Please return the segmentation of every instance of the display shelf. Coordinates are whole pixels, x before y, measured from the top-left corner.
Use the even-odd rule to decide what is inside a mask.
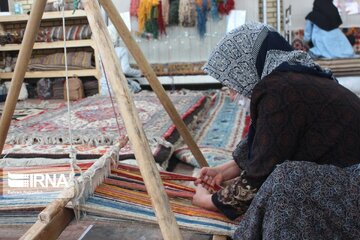
[[[57,70],[55,71],[32,71],[26,72],[25,77],[26,78],[43,78],[66,77],[66,73],[65,70]],[[99,78],[97,69],[93,68],[95,69],[90,69],[70,70],[68,72],[68,76],[70,77],[74,75],[76,75],[80,77],[93,76],[97,78]],[[0,73],[0,79],[11,79],[13,75],[13,72],[10,72],[6,73]]]
[[[34,50],[39,49],[47,49],[60,48],[64,48],[64,42],[62,41],[57,41],[55,42],[39,42],[35,43],[33,48]],[[93,40],[89,39],[86,39],[82,40],[72,40],[66,41],[66,48],[83,47],[89,47],[87,46],[94,48],[93,43],[94,45]],[[7,45],[0,46],[0,51],[19,51],[21,47],[21,44],[5,44]]]
[[[97,58],[98,56],[93,39],[84,39],[82,40],[70,40],[66,41],[66,48],[85,48],[89,47],[93,49],[95,64],[94,68],[90,69],[68,70],[68,76],[76,75],[80,77],[94,77],[98,79],[100,78],[100,70]],[[87,16],[84,10],[77,10],[73,13],[72,9],[67,11],[64,11],[64,15],[62,12],[44,12],[42,17],[42,21],[45,20],[48,22],[54,20],[54,26],[57,26],[58,22],[63,16],[67,19],[74,21],[78,18],[81,23]],[[48,78],[63,77],[67,76],[65,70],[53,70],[49,71],[45,70],[42,71],[28,71],[25,75],[25,79],[44,78]],[[1,29],[8,29],[4,27],[9,25],[17,27],[14,23],[28,22],[30,16],[26,14],[20,15],[12,15],[0,16],[0,25]],[[36,50],[42,50],[59,49],[64,48],[64,41],[60,41],[48,42],[35,42],[33,49]],[[8,44],[0,46],[0,52],[5,55],[8,52],[17,52],[21,50],[22,44]],[[11,79],[13,75],[13,72],[6,72],[4,73],[0,73],[0,79]]]
[[[26,14],[16,15],[12,15],[0,16],[0,23],[7,23],[24,22],[29,20],[29,15]],[[84,10],[76,10],[74,14],[72,10],[68,11],[64,11],[64,17],[67,18],[86,18],[86,14]],[[55,11],[57,12],[44,12],[43,17],[42,15],[42,20],[60,19],[63,17],[62,12]]]

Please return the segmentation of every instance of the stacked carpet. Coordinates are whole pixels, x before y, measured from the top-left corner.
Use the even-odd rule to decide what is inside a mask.
[[[52,82],[52,94],[53,94],[52,98],[57,99],[64,99],[64,83],[65,79],[63,78],[54,78]]]
[[[94,79],[93,80],[89,79],[90,80],[83,80],[83,84],[85,95],[86,96],[91,96],[95,95],[99,93],[99,84],[98,80]]]
[[[316,60],[316,63],[320,65],[321,67],[330,69],[334,74],[334,75],[338,77],[343,76],[355,76],[360,74],[360,56],[352,58],[332,59],[320,59]]]

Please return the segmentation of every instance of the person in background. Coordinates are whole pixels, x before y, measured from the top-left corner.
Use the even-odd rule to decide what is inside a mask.
[[[137,78],[142,76],[142,74],[140,70],[131,67],[129,60],[129,55],[128,51],[125,47],[121,47],[120,44],[120,36],[119,36],[115,27],[113,24],[112,24],[107,27],[112,41],[115,49],[115,52],[119,60],[122,70],[124,74],[127,78]],[[109,91],[108,84],[106,81],[105,74],[102,68],[102,77],[100,80],[100,95],[109,95]],[[127,79],[129,90],[134,93],[138,93],[142,90],[140,84],[136,81],[132,79]]]
[[[208,74],[230,89],[230,96],[233,100],[236,93],[250,98],[250,111],[251,123],[247,137],[238,144],[233,153],[233,160],[219,166],[202,168],[196,182],[196,192],[193,198],[193,204],[210,210],[220,211],[232,221],[247,212],[241,220],[239,228],[235,233],[234,239],[257,239],[264,235],[269,239],[292,239],[300,233],[306,239],[316,239],[320,236],[333,236],[326,239],[349,239],[360,234],[360,211],[357,199],[360,193],[360,99],[352,92],[339,84],[330,71],[323,69],[315,63],[308,53],[294,50],[282,36],[269,26],[259,23],[247,23],[227,34],[214,49],[203,69]],[[218,186],[227,184],[219,190]]]
[[[313,4],[313,9],[306,17],[306,23],[304,33],[304,41],[307,46],[313,45],[309,50],[310,54],[315,58],[346,58],[353,57],[355,53],[349,41],[343,32],[338,28],[342,23],[337,7],[333,5],[332,0],[315,0]]]

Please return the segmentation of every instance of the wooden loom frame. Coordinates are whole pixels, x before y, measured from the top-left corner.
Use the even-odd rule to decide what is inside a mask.
[[[151,198],[153,207],[164,239],[183,239],[171,208],[152,154],[143,129],[133,100],[127,86],[127,81],[122,71],[105,24],[101,16],[99,3],[95,0],[82,0],[98,51],[104,64],[104,70],[112,86],[119,110],[123,119],[137,161],[148,192]],[[112,1],[106,0],[99,0],[119,33],[121,37],[155,92],[184,140],[197,160],[200,166],[208,166],[206,161],[161,84],[157,78],[155,73],[135,42]],[[0,121],[0,152],[2,152],[20,91],[33,48],[47,0],[36,0],[33,4],[16,64],[11,82],[12,82],[5,104],[4,111]],[[38,220],[25,234],[21,239],[52,239],[57,238],[73,217],[71,210],[64,208],[71,198],[67,197],[52,201],[44,210],[49,218],[45,221]],[[214,236],[214,239],[221,239],[223,236]]]

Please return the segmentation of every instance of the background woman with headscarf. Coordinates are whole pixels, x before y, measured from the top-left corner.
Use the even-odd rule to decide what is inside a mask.
[[[320,68],[306,52],[293,50],[283,37],[268,26],[260,23],[249,23],[231,31],[221,40],[211,54],[203,70],[229,88],[233,99],[235,94],[241,94],[251,99],[250,108],[251,124],[247,138],[240,142],[233,153],[234,160],[216,167],[201,169],[199,177],[196,182],[197,188],[193,200],[194,204],[208,209],[220,211],[230,219],[235,219],[244,213],[251,203],[250,209],[241,221],[240,229],[236,233],[238,238],[251,239],[259,237],[267,231],[268,239],[291,239],[291,234],[297,234],[314,225],[320,218],[329,220],[317,225],[313,232],[304,233],[305,238],[310,238],[331,228],[329,234],[333,233],[341,239],[344,232],[350,236],[359,236],[360,230],[358,197],[360,193],[360,99],[353,93],[339,84],[331,73]],[[220,185],[228,180],[233,182],[213,193],[210,186]],[[297,213],[289,209],[300,209]],[[341,230],[337,226],[346,226]],[[354,210],[350,215],[349,208]]]
[[[310,50],[310,55],[311,53],[314,57],[335,58],[339,58],[354,57],[354,51],[350,43],[344,33],[338,28],[342,23],[342,21],[337,8],[333,5],[332,0],[315,0],[313,4],[313,8],[311,12],[306,16],[306,24],[304,34],[304,39],[305,43],[309,44],[311,42],[313,46]]]

